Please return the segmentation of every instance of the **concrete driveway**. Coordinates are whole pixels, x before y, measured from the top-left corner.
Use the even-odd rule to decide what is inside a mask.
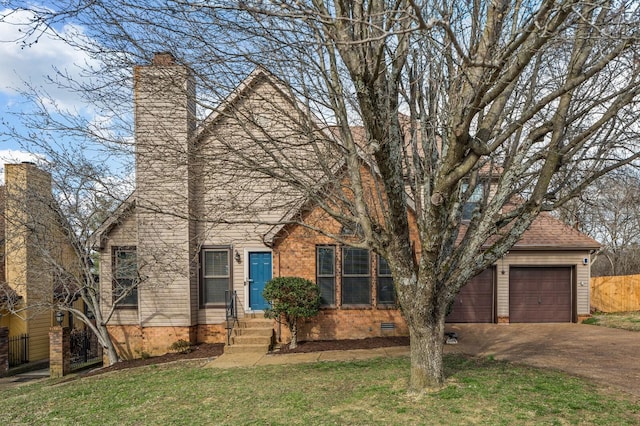
[[[555,369],[591,379],[605,386],[611,386],[640,397],[640,333],[582,324],[451,324],[446,327],[447,331],[454,331],[459,334],[458,345],[446,345],[445,352],[460,352],[481,357],[493,355],[495,359],[505,360],[540,367]]]

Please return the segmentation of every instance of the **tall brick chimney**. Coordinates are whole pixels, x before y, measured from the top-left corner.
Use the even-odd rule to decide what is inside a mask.
[[[196,321],[197,297],[191,294],[198,291],[193,272],[194,249],[192,223],[190,219],[192,183],[192,139],[195,128],[195,82],[191,71],[188,67],[178,64],[171,53],[155,53],[150,65],[134,67],[134,99],[136,155],[136,213],[138,238],[137,249],[137,260],[141,275],[145,280],[138,292],[140,296],[139,317],[142,326],[190,326]]]

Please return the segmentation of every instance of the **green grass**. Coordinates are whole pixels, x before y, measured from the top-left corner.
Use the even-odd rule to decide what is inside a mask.
[[[632,331],[640,331],[640,311],[635,311],[631,312],[609,313],[595,313],[592,317],[587,319],[582,323],[597,325],[612,328],[617,328]]]
[[[408,395],[406,391],[409,367],[407,358],[380,359],[354,362],[340,362],[230,369],[226,370],[204,368],[197,362],[150,366],[65,382],[49,381],[27,385],[5,391],[1,403],[0,424],[90,424],[155,424],[168,425],[219,424],[248,425],[370,424],[391,425],[426,424],[476,424],[499,425],[528,424],[585,424],[620,425],[640,423],[640,407],[632,397],[621,393],[601,392],[597,386],[580,379],[562,374],[487,359],[481,360],[449,355],[445,360],[449,385],[440,392],[419,396]]]

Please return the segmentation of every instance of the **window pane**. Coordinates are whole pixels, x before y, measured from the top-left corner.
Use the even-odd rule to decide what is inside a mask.
[[[378,274],[383,276],[387,275],[391,275],[392,273],[387,261],[383,257],[379,256],[378,257]]]
[[[393,284],[393,280],[391,270],[386,259],[378,255],[378,265],[377,288],[377,295],[378,303],[387,304],[391,304],[395,303],[395,292]]]
[[[126,297],[118,302],[119,306],[129,305],[135,307],[138,303],[138,293],[137,288],[132,288],[137,286],[137,260],[135,248],[119,248],[114,251],[113,276],[113,299],[114,301],[127,292],[127,290],[132,289]]]
[[[318,247],[317,262],[317,274],[320,276],[334,276],[335,252],[333,247]]]
[[[320,290],[321,300],[321,304],[326,305],[335,305],[335,247],[317,247],[317,263],[316,282]]]
[[[343,277],[342,282],[342,299],[343,304],[370,304],[370,281],[369,277]]]
[[[317,277],[317,283],[320,289],[321,300],[321,304],[326,305],[335,305],[335,277]]]
[[[124,305],[137,305],[138,301],[138,291],[135,287],[126,297],[119,302],[119,304]],[[122,280],[118,280],[119,287],[115,290],[115,294],[116,298],[120,297],[124,292],[134,284],[134,280],[128,280],[124,279]]]
[[[369,252],[364,249],[351,248],[345,247],[343,250],[343,275],[369,275]]]
[[[379,303],[388,303],[390,304],[395,303],[395,293],[393,283],[393,279],[390,277],[378,277],[378,290],[377,294]]]
[[[484,187],[482,183],[479,183],[474,189],[472,194],[469,197],[464,204],[462,208],[462,219],[467,220],[471,219],[473,213],[478,206],[482,200],[484,195]],[[461,187],[461,194],[463,194],[467,191],[468,187],[468,183],[463,183]]]
[[[116,250],[116,268],[115,274],[116,278],[135,278],[137,270],[136,253],[134,250]]]
[[[225,304],[225,291],[229,289],[229,278],[205,278],[204,281],[204,303]]]
[[[205,251],[204,262],[204,276],[220,276],[224,277],[229,276],[229,264],[228,260],[229,252],[226,250],[219,250],[215,251],[209,250]]]

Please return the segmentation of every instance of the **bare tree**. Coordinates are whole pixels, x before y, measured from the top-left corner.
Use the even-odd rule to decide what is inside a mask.
[[[328,215],[358,231],[356,245],[370,248],[387,258],[411,336],[411,390],[440,388],[444,382],[442,351],[445,315],[450,302],[468,280],[497,261],[511,248],[540,212],[553,210],[566,203],[604,174],[638,158],[638,103],[640,99],[639,10],[633,1],[450,1],[382,0],[336,2],[317,0],[290,2],[267,2],[135,2],[93,2],[73,10],[64,2],[51,4],[49,9],[34,10],[34,33],[24,35],[26,44],[46,27],[69,21],[85,25],[92,39],[68,40],[103,60],[100,81],[124,81],[131,63],[146,61],[152,51],[171,51],[194,71],[207,104],[200,105],[201,111],[211,109],[255,65],[264,66],[286,83],[297,100],[285,111],[298,125],[296,146],[245,112],[241,117],[249,150],[222,144],[228,151],[227,172],[272,181],[271,190],[297,194],[324,208]],[[257,203],[237,197],[235,208],[243,212]],[[74,85],[86,95],[100,93],[102,104],[109,100],[105,92]],[[418,240],[414,250],[410,234],[412,216],[416,221]],[[231,220],[222,211],[201,221]],[[303,149],[304,167],[290,154]],[[326,155],[328,143],[336,144],[331,155]],[[369,180],[364,170],[372,170],[376,178]]]
[[[596,256],[592,264],[592,276],[601,276],[628,275],[640,273],[640,249],[639,245],[640,225],[640,182],[635,171],[627,168],[619,170],[599,180],[590,186],[580,197],[573,200],[562,208],[561,212],[566,222],[572,223],[581,230],[601,242],[603,246]]]
[[[119,358],[111,337],[106,328],[116,308],[106,311],[100,309],[100,285],[97,277],[93,246],[94,242],[90,237],[98,226],[112,212],[119,201],[108,190],[116,183],[110,180],[108,188],[102,181],[96,166],[77,155],[71,156],[66,152],[62,157],[51,151],[50,160],[65,161],[56,165],[53,183],[49,173],[31,164],[11,165],[21,171],[18,176],[7,181],[2,216],[5,223],[3,247],[6,258],[10,263],[7,272],[6,288],[29,296],[25,298],[5,297],[4,309],[24,319],[42,318],[49,320],[52,312],[59,311],[71,313],[96,335],[99,343],[107,353],[111,363],[117,362]],[[114,289],[117,296],[113,307],[136,291],[142,280],[136,277],[124,288]],[[40,165],[52,167],[52,163]]]

